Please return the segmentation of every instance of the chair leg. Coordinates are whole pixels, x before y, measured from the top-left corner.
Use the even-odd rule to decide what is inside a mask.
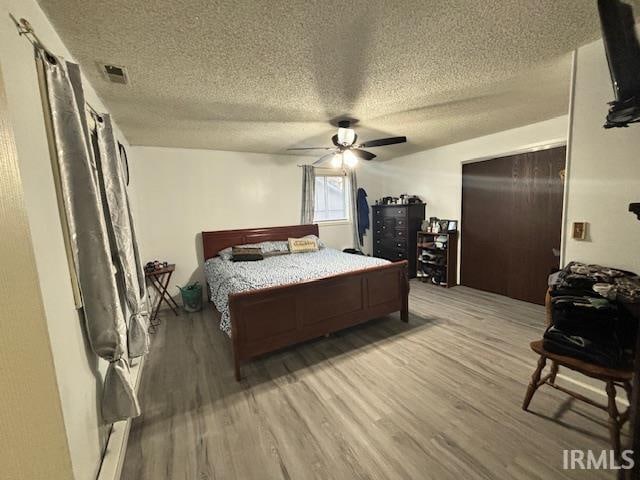
[[[551,368],[550,376],[548,380],[550,384],[555,384],[556,377],[558,373],[559,368],[558,364],[554,361],[552,361]]]
[[[632,387],[630,382],[626,381],[623,384],[627,397],[627,399],[630,405],[632,404]]]
[[[537,367],[532,376],[523,402],[522,409],[527,411],[534,394],[539,386],[541,374],[543,370],[546,365],[546,357],[543,355],[541,355],[538,361]]]
[[[239,382],[241,381],[241,378],[240,365],[238,361],[236,361],[234,365],[234,376],[236,381]]]
[[[609,381],[606,385],[606,391],[608,398],[608,409],[609,417],[608,421],[611,441],[616,460],[620,458],[620,433],[619,414],[616,402],[616,389],[613,382]]]

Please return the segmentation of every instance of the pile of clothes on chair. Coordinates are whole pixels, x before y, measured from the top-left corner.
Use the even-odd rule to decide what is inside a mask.
[[[551,275],[549,279],[552,324],[544,334],[544,348],[553,353],[569,356],[606,367],[613,368],[625,367],[632,361],[637,329],[637,321],[623,304],[640,303],[640,277],[630,272],[594,265],[589,265],[577,262],[571,262],[563,269]]]

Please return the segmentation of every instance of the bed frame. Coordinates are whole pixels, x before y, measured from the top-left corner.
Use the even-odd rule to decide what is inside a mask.
[[[354,271],[313,280],[233,294],[229,296],[235,375],[236,380],[241,380],[240,369],[242,364],[257,356],[318,337],[398,311],[402,321],[408,322],[408,262],[403,261]],[[202,232],[204,261],[217,255],[219,251],[230,246],[267,241],[286,240],[290,237],[300,237],[311,234],[319,235],[318,225],[298,225],[293,226]]]

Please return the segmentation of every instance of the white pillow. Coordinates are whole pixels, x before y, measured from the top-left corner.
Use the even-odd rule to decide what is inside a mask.
[[[317,244],[319,249],[322,249],[326,247],[325,245],[319,237],[315,235],[311,234],[312,235],[307,235],[301,238],[311,238],[315,239],[316,243]]]

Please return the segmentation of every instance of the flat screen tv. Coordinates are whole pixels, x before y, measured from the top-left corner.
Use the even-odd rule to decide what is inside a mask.
[[[637,34],[634,15],[632,8],[629,4],[621,0],[598,0],[598,5],[606,54],[615,96],[615,100],[609,103],[610,107],[606,119],[605,128],[624,127],[631,123],[640,122],[640,45]]]

